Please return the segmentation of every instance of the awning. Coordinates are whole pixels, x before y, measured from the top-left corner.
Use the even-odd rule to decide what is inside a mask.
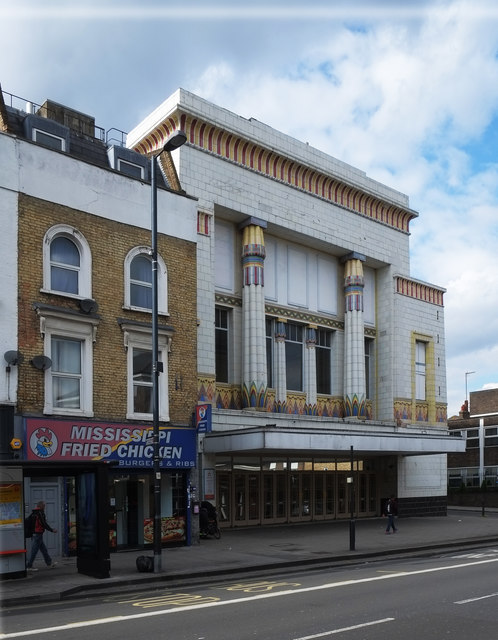
[[[315,456],[339,456],[348,454],[352,447],[357,454],[368,455],[425,455],[465,452],[465,440],[451,435],[447,431],[432,429],[425,432],[418,430],[407,430],[402,427],[385,430],[358,428],[352,430],[328,428],[294,428],[266,425],[259,427],[207,433],[203,441],[203,449],[205,453],[293,456],[311,455]]]

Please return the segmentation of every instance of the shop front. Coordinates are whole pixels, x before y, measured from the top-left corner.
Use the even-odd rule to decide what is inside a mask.
[[[219,456],[216,461],[217,497],[221,525],[234,527],[241,526],[349,518],[351,510],[351,491],[354,491],[354,511],[356,517],[368,517],[379,515],[380,503],[375,460],[354,459],[352,473],[350,460],[345,456],[315,457],[279,457]]]
[[[152,432],[149,426],[77,420],[60,420],[40,418],[25,418],[27,460],[42,462],[45,469],[50,469],[50,463],[65,463],[69,468],[73,462],[98,461],[108,463],[107,509],[109,544],[111,551],[153,546],[154,497]],[[190,472],[196,465],[196,439],[195,428],[169,425],[160,428],[162,539],[164,544],[190,544],[190,511],[188,497],[190,489]],[[78,478],[72,475],[38,476],[34,464],[25,483],[26,506],[48,497],[55,502],[53,514],[62,514],[59,548],[61,555],[73,555],[76,551],[81,530],[77,515]]]

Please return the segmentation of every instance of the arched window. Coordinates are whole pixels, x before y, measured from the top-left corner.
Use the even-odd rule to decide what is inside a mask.
[[[149,247],[141,247],[133,248],[126,257],[124,267],[125,271],[124,275],[125,283],[125,307],[135,309],[151,311],[152,307],[152,261]],[[167,272],[165,264],[159,255],[157,259],[158,267],[158,310],[160,314],[168,314],[167,297]]]
[[[134,257],[130,264],[130,302],[131,306],[149,309],[152,309],[152,262],[150,257],[143,254],[139,254]]]
[[[44,241],[44,252],[43,289],[48,292],[82,298],[91,298],[91,254],[88,243],[82,234],[74,228],[66,225],[56,225],[47,231]]]
[[[50,277],[51,283],[50,289],[78,295],[79,287],[80,255],[78,249],[74,242],[67,237],[59,236],[54,239],[50,246],[50,267],[51,273]]]

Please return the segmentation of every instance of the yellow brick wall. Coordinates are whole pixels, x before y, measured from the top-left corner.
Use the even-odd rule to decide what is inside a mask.
[[[95,419],[123,422],[126,418],[126,354],[123,341],[123,333],[117,322],[118,318],[151,323],[151,314],[124,309],[124,261],[128,252],[135,246],[150,245],[150,231],[108,220],[39,199],[21,195],[19,201],[19,348],[26,359],[19,369],[18,409],[22,414],[42,414],[44,399],[44,374],[31,366],[29,362],[32,357],[43,353],[43,339],[40,333],[39,319],[32,306],[36,302],[79,311],[78,300],[41,292],[43,282],[42,245],[45,232],[55,224],[66,224],[74,226],[85,236],[92,252],[92,293],[99,306],[98,313],[100,320],[94,345],[94,369],[93,402]],[[158,250],[168,269],[168,303],[169,317],[160,317],[159,324],[171,325],[174,329],[169,364],[169,385],[170,419],[176,423],[190,423],[197,396],[196,353],[196,248],[194,243],[161,234],[158,238]]]

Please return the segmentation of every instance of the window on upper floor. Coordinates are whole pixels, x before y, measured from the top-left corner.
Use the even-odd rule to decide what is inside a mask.
[[[127,352],[127,419],[151,419],[153,410],[153,377],[152,354],[152,336],[150,326],[124,322],[120,325],[124,333],[124,341]],[[159,375],[158,389],[159,393],[159,420],[164,421],[169,420],[168,367],[168,353],[170,348],[172,329],[164,327],[158,327],[158,353],[159,361],[162,365],[162,371]]]
[[[118,158],[117,165],[117,169],[122,173],[134,178],[140,179],[144,179],[145,171],[144,167],[138,165],[134,163]]]
[[[374,369],[374,340],[370,338],[365,338],[364,341],[365,363],[365,390],[367,399],[371,399],[373,391]]]
[[[136,247],[129,252],[125,260],[125,307],[140,310],[151,311],[152,307],[152,261],[149,247]],[[165,264],[159,255],[157,259],[158,270],[157,274],[158,282],[158,310],[160,314],[168,314],[167,297],[167,272]]]
[[[85,316],[78,316],[51,308],[40,306],[37,310],[40,320],[40,329],[44,339],[44,353],[51,361],[51,366],[45,370],[45,387],[44,414],[93,416],[93,344],[99,319],[95,317]]]
[[[52,335],[51,340],[52,378],[52,399],[54,408],[77,410],[81,410],[82,360],[82,353],[84,345],[84,341],[80,339],[68,338],[64,336]]]
[[[416,400],[426,400],[426,343],[418,340],[415,343],[415,380]]]
[[[315,347],[316,361],[316,376],[317,392],[323,394],[331,394],[331,364],[332,342],[332,333],[330,330],[322,329],[317,329],[316,334],[316,343]]]
[[[274,320],[271,318],[266,318],[265,322],[266,336],[266,357],[267,379],[267,386],[273,389],[273,351],[274,333],[273,335]]]
[[[286,334],[285,341],[286,371],[286,383],[287,389],[295,391],[303,391],[303,327],[299,325],[291,323],[285,323],[285,330]]]
[[[230,318],[230,310],[217,307],[215,310],[215,362],[216,382],[229,383],[229,340]]]
[[[485,427],[485,447],[498,447],[498,427],[495,426]]]
[[[33,128],[32,131],[32,137],[33,141],[37,142],[42,145],[52,149],[61,151],[65,151],[66,147],[65,139],[56,135],[43,131],[39,129]]]
[[[92,298],[91,275],[91,254],[89,246],[83,235],[75,228],[64,225],[56,225],[46,233],[43,248],[43,291],[80,298]]]

